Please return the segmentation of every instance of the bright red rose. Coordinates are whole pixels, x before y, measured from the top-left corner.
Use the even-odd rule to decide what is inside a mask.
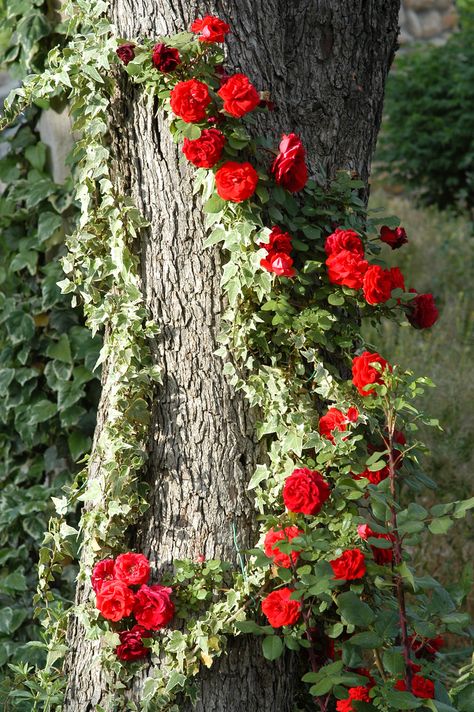
[[[329,562],[333,570],[335,579],[355,580],[364,576],[366,572],[365,558],[363,553],[357,547],[343,552],[341,556]]]
[[[122,581],[128,585],[139,585],[147,583],[150,575],[150,564],[147,558],[143,554],[137,553],[129,552],[120,555],[116,558],[114,572],[115,579]]]
[[[358,409],[354,407],[350,407],[347,412],[346,416],[348,421],[353,423],[357,422],[359,415]]]
[[[276,183],[291,192],[296,192],[302,190],[306,184],[308,179],[308,173],[305,161],[305,150],[301,141],[297,135],[292,133],[288,135],[283,135],[282,139],[279,146],[279,153],[272,165],[271,171],[274,175]]]
[[[294,590],[286,587],[272,592],[263,600],[261,605],[263,613],[267,617],[269,624],[275,628],[295,624],[298,620],[302,607],[300,601],[289,599]]]
[[[370,529],[369,525],[366,524],[357,526],[358,535],[364,540],[371,538],[380,539],[384,539],[393,543],[395,537],[391,534],[376,533]],[[393,547],[387,549],[378,547],[371,545],[371,547],[375,562],[380,565],[390,564],[393,559]]]
[[[135,53],[134,51],[135,45],[131,43],[127,44],[120,45],[116,50],[117,55],[124,65],[128,65],[129,62],[135,58]]]
[[[380,484],[380,482],[386,479],[389,475],[389,470],[387,466],[378,471],[371,471],[367,469],[360,474],[353,475],[354,479],[367,478],[371,484],[376,485]]]
[[[218,92],[218,94],[224,101],[223,110],[234,117],[240,118],[254,109],[259,105],[260,101],[259,94],[246,75],[242,74],[235,74],[226,81]]]
[[[191,27],[192,32],[199,35],[198,39],[202,42],[213,43],[221,43],[225,41],[225,36],[230,30],[230,26],[226,23],[216,16],[207,15],[203,18],[194,20]]]
[[[215,173],[215,180],[217,192],[221,198],[234,202],[241,202],[249,198],[254,194],[258,181],[258,174],[251,164],[247,162],[241,163],[232,161],[228,161]]]
[[[361,238],[352,230],[344,230],[338,227],[334,232],[326,238],[325,245],[325,250],[328,257],[344,250],[358,254],[361,258],[364,257],[364,248]]]
[[[159,585],[142,585],[136,595],[136,600],[133,612],[138,623],[149,630],[158,630],[166,626],[174,616],[175,608],[171,598],[172,588],[166,587]]]
[[[359,686],[348,689],[349,697],[344,700],[339,700],[336,705],[337,712],[355,712],[355,708],[352,704],[353,701],[359,701],[370,702],[369,687]]]
[[[377,353],[373,353],[366,351],[352,360],[352,371],[353,377],[352,382],[362,396],[368,396],[374,393],[374,389],[365,390],[365,386],[369,384],[379,384],[383,383],[383,371],[391,368],[387,361]],[[382,368],[381,372],[372,366],[373,362],[379,364]]]
[[[220,160],[226,140],[224,134],[219,130],[215,128],[209,128],[202,131],[200,137],[193,140],[184,137],[182,152],[191,163],[197,167],[207,168],[211,168]]]
[[[330,255],[326,262],[328,270],[328,278],[331,283],[355,289],[359,289],[362,287],[364,275],[368,268],[368,262],[363,259],[357,252],[346,250],[341,251]]]
[[[381,267],[377,265],[370,265],[366,271],[363,280],[363,290],[366,301],[372,305],[386,302],[390,298],[392,289],[392,280],[390,270]]]
[[[330,488],[327,482],[319,472],[310,470],[306,468],[297,468],[293,472],[285,481],[283,489],[283,498],[285,505],[289,511],[311,515],[316,515],[321,509],[324,503],[330,497]]]
[[[283,232],[281,228],[277,226],[273,226],[270,234],[268,243],[259,243],[259,247],[263,248],[269,252],[281,252],[289,254],[292,249],[292,236],[287,232]]]
[[[133,661],[145,658],[151,653],[150,648],[145,647],[143,643],[143,638],[150,638],[150,633],[142,626],[136,625],[130,630],[119,632],[120,644],[116,647],[115,651],[118,658],[124,661]]]
[[[303,531],[294,526],[290,526],[280,530],[270,529],[267,533],[264,540],[264,549],[265,553],[268,557],[273,559],[274,564],[280,567],[287,568],[296,563],[300,555],[299,551],[292,551],[289,555],[282,552],[275,545],[279,542],[291,542],[291,540],[303,534]]]
[[[389,271],[392,283],[392,290],[397,288],[401,289],[405,292],[405,284],[404,277],[401,271],[398,267],[394,267],[389,269]]]
[[[440,634],[434,638],[425,638],[414,634],[409,636],[409,644],[417,659],[424,658],[434,661],[436,653],[444,646],[444,639]]]
[[[420,675],[414,675],[412,678],[412,691],[414,695],[420,698],[430,699],[434,699],[434,683],[430,680]],[[395,685],[395,689],[402,691],[406,691],[407,687],[404,680],[399,680]]]
[[[211,99],[207,85],[195,79],[186,81],[178,82],[171,92],[170,99],[170,103],[172,111],[185,122],[189,123],[202,121],[206,116],[206,111]]]
[[[155,45],[152,51],[152,61],[155,68],[164,73],[172,72],[177,66],[181,64],[181,58],[179,52],[176,48],[170,47],[162,43],[160,43]]]
[[[293,277],[297,271],[292,267],[293,263],[293,259],[285,252],[272,252],[274,251],[268,253],[267,257],[260,260],[260,266],[270,272],[277,274],[278,276]]]
[[[96,563],[93,569],[91,577],[91,582],[93,590],[97,593],[105,582],[110,581],[114,579],[114,569],[115,563],[113,558],[107,558]]]
[[[116,622],[130,615],[133,609],[135,602],[135,593],[122,581],[113,580],[104,582],[96,595],[96,607],[106,619]]]
[[[330,408],[325,415],[320,418],[319,423],[319,433],[334,443],[334,437],[332,433],[336,429],[342,432],[347,430],[348,417],[336,408]]]
[[[438,308],[437,310],[434,299],[431,293],[419,294],[407,305],[407,318],[411,325],[419,329],[429,328],[434,325],[439,316]],[[415,290],[410,290],[410,292],[415,292]]]
[[[382,226],[380,232],[380,240],[389,245],[393,249],[399,248],[408,241],[405,229],[403,227],[399,227],[392,229],[386,226]]]

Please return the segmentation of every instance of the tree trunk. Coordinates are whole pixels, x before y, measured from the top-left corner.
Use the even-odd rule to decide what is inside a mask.
[[[253,428],[253,416],[240,394],[235,394],[222,373],[222,361],[214,355],[222,305],[220,290],[221,259],[219,249],[202,249],[204,230],[199,202],[192,197],[191,171],[185,164],[162,116],[155,117],[139,100],[139,93],[122,77],[112,111],[111,127],[119,189],[129,192],[151,225],[143,234],[140,248],[143,291],[147,306],[162,330],[153,355],[165,376],[153,402],[147,474],[151,492],[150,507],[136,536],[136,545],[161,568],[181,558],[195,559],[197,555],[235,561],[234,529],[242,548],[253,545],[255,530],[253,503],[245,487],[260,455]],[[230,64],[248,74],[259,89],[268,89],[277,108],[265,120],[265,131],[278,137],[282,132],[299,132],[306,147],[310,168],[321,162],[331,177],[340,168],[352,170],[366,180],[381,118],[384,84],[396,45],[399,0],[291,0],[219,0],[215,2],[148,0],[111,0],[111,15],[120,37],[151,37],[187,28],[194,17],[214,12],[230,23],[233,30],[228,42]],[[229,643],[229,653],[200,675],[198,712],[291,712],[295,703],[291,664],[285,659],[276,664],[261,659],[259,639],[244,636]],[[98,704],[110,710],[104,678],[97,664],[98,645],[84,640],[80,623],[73,621],[69,634],[70,651],[67,662],[68,687],[64,709],[70,712],[94,711]],[[130,695],[139,701],[143,676],[137,676]],[[78,590],[78,601],[83,601],[90,591]]]

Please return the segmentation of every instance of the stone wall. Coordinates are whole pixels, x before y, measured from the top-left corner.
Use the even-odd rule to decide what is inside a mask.
[[[400,15],[400,32],[399,41],[401,46],[416,42],[429,42],[433,44],[443,44],[447,39],[450,33],[457,27],[458,18],[454,0],[402,0]]]

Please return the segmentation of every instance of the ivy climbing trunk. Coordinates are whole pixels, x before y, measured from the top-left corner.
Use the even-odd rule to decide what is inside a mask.
[[[156,562],[158,571],[176,559],[219,558],[236,562],[236,543],[243,548],[254,545],[255,521],[252,499],[245,487],[261,454],[254,434],[254,416],[240,394],[234,392],[224,377],[222,360],[215,355],[222,303],[220,288],[221,260],[219,249],[202,249],[205,232],[199,202],[192,195],[191,175],[161,116],[141,100],[138,91],[122,76],[112,103],[110,127],[115,157],[114,170],[118,189],[129,193],[150,224],[135,247],[141,259],[141,277],[146,305],[162,331],[153,346],[153,356],[163,373],[163,381],[153,398],[146,479],[150,486],[150,507],[135,535],[137,548]],[[171,34],[189,26],[193,18],[211,12],[223,17],[233,27],[228,44],[230,65],[248,74],[259,89],[268,90],[277,108],[262,120],[265,133],[278,137],[283,132],[299,132],[306,147],[310,169],[315,170],[318,160],[332,177],[338,169],[348,169],[367,181],[381,116],[385,80],[395,50],[398,25],[399,0],[291,0],[224,0],[204,3],[187,0],[112,0],[110,13],[119,37],[134,38]],[[228,654],[198,676],[198,712],[290,712],[294,706],[292,663],[287,658],[273,664],[261,658],[259,638],[243,636],[229,643]],[[117,709],[110,701],[105,677],[98,665],[98,644],[85,640],[79,620],[70,624],[67,666],[68,686],[64,709],[68,712],[88,712],[98,708]],[[138,703],[147,672],[134,678],[129,695]],[[82,603],[89,593],[87,585],[78,589],[78,601]],[[103,400],[98,429],[107,417],[107,402]],[[184,702],[178,708],[184,712],[190,708]]]

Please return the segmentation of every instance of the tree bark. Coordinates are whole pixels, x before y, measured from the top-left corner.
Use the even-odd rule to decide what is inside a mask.
[[[139,92],[121,77],[111,113],[111,128],[118,188],[129,192],[150,224],[139,245],[144,298],[161,331],[153,355],[164,374],[163,384],[154,396],[147,472],[143,474],[150,484],[150,507],[136,535],[136,547],[155,561],[159,570],[182,558],[195,559],[197,555],[235,561],[234,529],[241,547],[253,546],[255,530],[253,504],[245,487],[261,454],[253,430],[253,416],[241,395],[233,392],[222,372],[222,361],[214,355],[222,305],[220,289],[221,257],[218,249],[202,249],[204,230],[199,201],[192,197],[191,170],[185,165],[161,115],[156,117],[139,100]],[[257,88],[269,90],[277,109],[264,120],[266,133],[298,132],[307,148],[309,166],[314,170],[319,161],[331,177],[339,169],[349,169],[367,181],[381,117],[385,79],[395,50],[398,25],[399,0],[253,0],[219,0],[205,3],[188,0],[112,0],[110,13],[120,37],[139,38],[173,33],[188,27],[193,18],[211,12],[227,20],[233,29],[228,41],[230,65],[248,74]],[[294,676],[287,658],[276,664],[262,660],[259,639],[243,636],[229,643],[229,653],[200,675],[198,712],[290,712],[294,705]],[[73,621],[69,630],[68,685],[64,709],[68,712],[88,712],[100,705],[110,710],[104,677],[97,664],[98,645],[85,640],[79,621]],[[131,691],[131,698],[138,702],[144,675],[137,676]],[[78,589],[78,601],[86,600],[88,586]],[[191,709],[183,703],[179,710]]]

